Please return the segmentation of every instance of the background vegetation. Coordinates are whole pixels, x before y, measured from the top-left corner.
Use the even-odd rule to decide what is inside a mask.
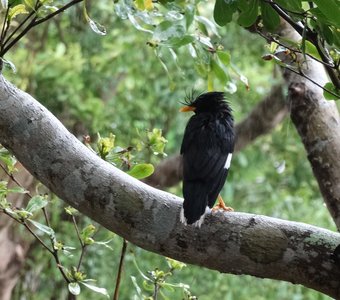
[[[66,126],[80,138],[88,134],[95,143],[98,131],[103,138],[112,133],[116,136],[115,144],[123,148],[138,144],[149,129],[160,128],[168,142],[165,151],[168,155],[178,152],[188,115],[177,114],[181,102],[193,88],[200,91],[211,89],[226,91],[234,112],[236,122],[242,120],[256,104],[267,95],[271,86],[281,80],[275,65],[260,59],[268,51],[265,41],[232,23],[222,28],[208,22],[204,17],[212,15],[213,3],[205,2],[187,9],[197,9],[203,19],[193,21],[192,32],[203,32],[211,37],[213,45],[231,55],[232,65],[224,75],[215,70],[207,72],[213,65],[197,45],[198,58],[193,58],[192,50],[186,43],[173,54],[166,45],[154,45],[155,36],[142,30],[125,16],[124,6],[110,1],[101,1],[97,4],[88,3],[87,10],[93,19],[105,26],[107,35],[95,34],[84,19],[81,5],[73,8],[62,16],[34,29],[6,58],[16,65],[16,74],[8,67],[4,72],[6,77],[39,100],[61,119]],[[228,182],[223,191],[223,196],[235,210],[254,213],[303,222],[334,230],[335,226],[324,205],[301,143],[290,120],[288,119],[269,135],[260,138],[234,158]],[[166,278],[167,283],[183,283],[173,288],[169,286],[163,289],[165,299],[189,299],[190,293],[200,299],[310,299],[328,299],[328,297],[299,286],[244,276],[227,275],[193,266],[175,269],[172,275]],[[64,299],[69,291],[50,255],[36,242],[31,249],[19,283],[15,289],[13,299]],[[96,232],[93,238],[97,241],[111,241],[106,245],[90,245],[85,253],[82,268],[89,278],[96,278],[96,286],[105,287],[113,296],[122,243],[121,238],[96,225]],[[169,270],[168,262],[162,257],[148,252],[129,244],[124,267],[119,299],[140,299],[142,294],[151,297],[153,288],[146,284],[144,276],[153,276],[147,271]],[[63,265],[77,265],[79,253],[79,244],[70,216],[64,210],[64,204],[50,194],[48,210],[51,215],[51,227],[55,229],[57,238],[66,246],[78,248],[70,251],[74,256],[62,256]],[[158,163],[163,155],[153,156],[150,151],[136,152],[131,161]],[[103,296],[83,287],[79,299],[96,299]],[[80,216],[76,216],[79,229],[93,223],[90,219]],[[167,15],[168,20],[172,22],[181,16],[175,13],[177,8],[174,2],[173,15]],[[171,192],[181,195],[180,186],[171,188]],[[229,76],[230,82],[227,86],[222,83],[223,76]],[[240,80],[240,75],[248,77],[249,86]],[[22,235],[27,234],[21,229]]]

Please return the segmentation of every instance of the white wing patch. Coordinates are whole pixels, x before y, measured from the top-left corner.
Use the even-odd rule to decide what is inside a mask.
[[[227,157],[226,162],[224,168],[225,169],[229,169],[231,164],[232,154],[233,153],[229,153]]]
[[[207,206],[204,213],[203,214],[200,218],[200,219],[193,223],[192,226],[200,228],[205,218],[205,215],[211,212],[211,209]],[[182,206],[180,213],[180,220],[184,225],[188,225],[187,222],[187,220],[184,215],[184,210]]]

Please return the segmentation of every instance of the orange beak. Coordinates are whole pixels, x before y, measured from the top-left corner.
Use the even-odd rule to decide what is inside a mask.
[[[181,107],[179,111],[182,112],[196,111],[195,110],[196,108],[192,106],[185,106]]]

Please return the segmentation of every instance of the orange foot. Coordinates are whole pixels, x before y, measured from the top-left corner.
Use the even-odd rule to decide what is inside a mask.
[[[231,212],[229,211],[234,211],[234,209],[230,207],[226,206],[221,196],[219,194],[218,199],[218,204],[215,205],[212,209],[213,212],[215,212],[221,209],[222,210],[227,211]]]

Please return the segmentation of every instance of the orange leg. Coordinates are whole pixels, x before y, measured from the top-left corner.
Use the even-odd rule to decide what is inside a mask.
[[[221,196],[219,194],[218,196],[218,204],[215,205],[212,209],[213,213],[214,212],[221,209],[225,211],[234,211],[234,209],[230,207],[226,206]]]

